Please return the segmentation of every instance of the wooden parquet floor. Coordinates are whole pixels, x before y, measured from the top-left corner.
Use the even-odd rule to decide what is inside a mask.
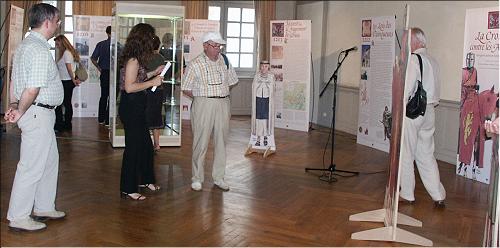
[[[155,158],[156,181],[164,188],[159,193],[146,193],[148,199],[142,203],[119,198],[119,180],[123,148],[111,148],[106,127],[98,125],[95,118],[75,118],[72,132],[58,134],[60,161],[57,208],[68,213],[66,220],[48,222],[48,228],[42,232],[30,233],[13,232],[8,229],[6,215],[19,152],[20,137],[18,132],[3,133],[0,144],[1,166],[0,228],[1,246],[408,246],[400,243],[359,241],[350,239],[351,233],[384,226],[382,223],[349,222],[348,217],[352,214],[382,208],[387,172],[388,154],[357,144],[353,135],[337,132],[335,150],[337,169],[362,171],[361,175],[354,177],[338,177],[338,181],[330,184],[318,179],[320,172],[304,172],[305,167],[320,168],[329,165],[329,144],[323,160],[324,149],[328,138],[328,128],[318,128],[308,133],[280,129],[276,129],[277,153],[265,159],[256,153],[245,158],[244,154],[249,135],[250,121],[248,117],[237,116],[232,118],[228,150],[226,180],[231,186],[230,192],[223,192],[212,185],[211,173],[212,149],[208,151],[205,172],[206,178],[202,192],[191,192],[191,134],[189,122],[183,122],[182,147],[163,147]],[[400,226],[404,229],[433,240],[435,246],[481,246],[487,199],[487,186],[455,175],[453,165],[440,162],[441,177],[447,192],[447,205],[445,210],[435,209],[417,174],[416,205],[400,205],[400,212],[421,220],[423,224],[422,228]]]

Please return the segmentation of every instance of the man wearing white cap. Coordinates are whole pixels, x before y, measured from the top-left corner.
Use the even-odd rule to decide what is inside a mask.
[[[193,99],[191,110],[191,124],[193,136],[192,175],[192,183],[191,188],[195,191],[201,191],[204,178],[204,162],[211,134],[213,131],[214,147],[214,160],[212,172],[212,177],[216,186],[225,191],[229,191],[229,186],[224,180],[226,161],[226,154],[225,147],[229,132],[230,107],[229,88],[239,82],[235,71],[225,56],[220,53],[222,45],[227,43],[222,38],[220,32],[207,32],[202,37],[204,52],[189,62],[183,79],[182,88],[183,93]]]

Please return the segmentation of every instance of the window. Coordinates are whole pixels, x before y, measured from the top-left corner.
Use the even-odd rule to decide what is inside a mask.
[[[72,1],[64,1],[64,18],[61,17],[62,22],[61,25],[62,30],[60,31],[63,33],[73,46],[74,46],[73,42],[73,12]]]
[[[255,71],[256,59],[256,47],[255,12],[252,1],[245,1],[243,2],[211,2],[209,8],[209,15],[207,19],[220,21],[220,26],[221,32],[227,43],[223,51],[227,56],[233,66],[239,75],[253,76]]]
[[[60,3],[62,2],[51,0],[44,0],[41,2],[49,4],[59,9],[59,10],[64,9],[64,2]],[[50,51],[52,55],[54,58],[55,59],[56,52],[55,45],[54,37],[52,37],[52,38],[48,40],[48,42],[50,45],[51,46]],[[63,16],[62,10],[60,14],[61,16],[60,18],[62,22],[60,26],[65,25],[65,21],[63,18],[64,14]],[[29,31],[25,34],[25,38],[28,35],[30,31]],[[59,34],[56,32],[55,36],[57,36]],[[70,1],[65,1],[68,2],[72,2]],[[72,41],[71,39],[70,41]]]

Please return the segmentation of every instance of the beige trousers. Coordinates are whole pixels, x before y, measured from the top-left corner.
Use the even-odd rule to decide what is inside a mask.
[[[229,98],[216,98],[194,97],[191,108],[191,124],[193,136],[192,157],[192,182],[204,182],[204,166],[205,158],[210,138],[213,132],[214,154],[214,159],[212,171],[212,177],[214,181],[224,179],[226,163],[226,143],[229,131],[230,107],[230,102]]]
[[[54,131],[55,115],[55,111],[36,106],[31,106],[17,123],[22,132],[21,136],[20,159],[18,163],[11,194],[7,216],[7,220],[15,221],[29,218],[32,211],[39,212],[47,212],[55,210],[55,202],[57,186],[59,159],[57,144]]]
[[[415,119],[406,118],[405,128],[404,130],[405,138],[402,142],[402,150],[401,157],[402,161],[401,176],[401,187],[400,196],[407,200],[415,200],[414,194],[415,182],[414,167],[413,162],[415,161],[422,181],[426,189],[434,201],[444,200],[446,196],[445,188],[440,181],[440,176],[437,163],[434,154],[434,142],[435,120],[434,106],[428,103],[425,116],[420,116]]]

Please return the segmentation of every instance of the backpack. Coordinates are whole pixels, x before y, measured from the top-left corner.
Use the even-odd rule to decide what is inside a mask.
[[[413,97],[410,97],[406,106],[406,116],[412,119],[416,119],[419,115],[425,116],[424,115],[426,111],[427,99],[426,92],[423,88],[422,82],[423,78],[423,66],[421,57],[419,54],[415,54],[417,57],[419,61],[420,70],[421,76],[421,80],[417,80],[418,85],[415,93]]]
[[[75,61],[76,65],[75,73],[75,77],[81,81],[86,81],[88,79],[88,75],[87,71],[84,66],[80,61]]]

